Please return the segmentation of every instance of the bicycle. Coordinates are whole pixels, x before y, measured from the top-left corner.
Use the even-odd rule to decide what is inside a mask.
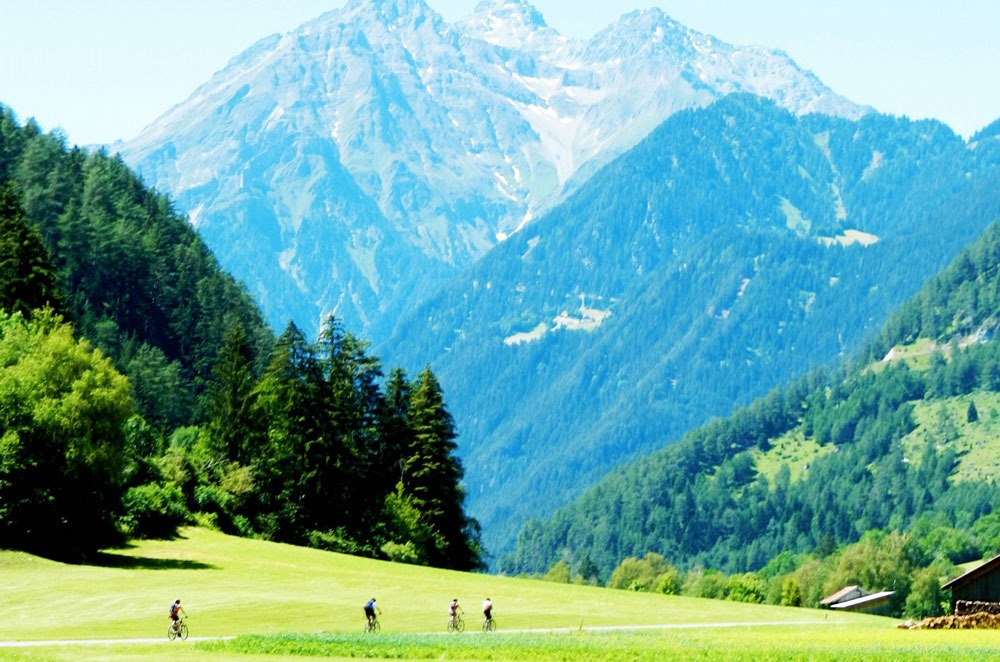
[[[449,618],[447,626],[447,630],[449,633],[454,632],[463,632],[465,628],[465,624],[460,615],[456,614],[453,618]]]
[[[482,628],[484,632],[490,632],[496,630],[496,624],[495,617],[490,616],[492,617],[483,619]]]
[[[189,633],[188,626],[185,618],[180,618],[176,623],[176,629],[175,627],[175,623],[168,624],[167,637],[171,642],[179,637],[183,640],[187,640]]]
[[[364,629],[365,633],[376,633],[380,632],[381,627],[380,622],[377,615],[370,620],[366,620],[365,627]]]

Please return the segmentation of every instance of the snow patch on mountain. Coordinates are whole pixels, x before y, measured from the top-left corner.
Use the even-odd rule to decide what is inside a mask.
[[[541,340],[546,334],[561,331],[583,331],[592,332],[599,328],[612,314],[611,310],[592,307],[587,305],[587,295],[579,295],[580,305],[578,309],[572,313],[568,310],[564,310],[554,317],[551,324],[541,322],[528,331],[516,332],[505,337],[502,342],[507,346],[519,345]],[[591,297],[598,300],[602,297]]]
[[[876,235],[858,230],[846,230],[842,233],[833,237],[817,237],[818,241],[825,246],[840,246],[845,247],[853,245],[857,245],[865,247],[878,243],[881,239]]]

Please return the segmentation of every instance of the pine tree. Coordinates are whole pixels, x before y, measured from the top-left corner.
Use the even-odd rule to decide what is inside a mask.
[[[413,436],[403,464],[403,486],[406,494],[410,496],[435,534],[434,546],[427,552],[431,565],[467,570],[481,567],[478,523],[473,519],[466,517],[463,510],[464,492],[461,483],[463,472],[460,461],[455,457],[456,435],[452,418],[445,407],[442,390],[435,375],[427,367],[421,374],[412,390],[409,412]]]
[[[258,530],[265,535],[278,540],[300,544],[306,541],[306,532],[315,528],[314,508],[319,496],[317,492],[317,467],[312,461],[312,449],[320,437],[322,407],[320,366],[314,351],[296,325],[291,322],[277,340],[265,373],[255,392],[257,415],[267,422],[267,443],[255,450],[252,460],[254,480],[258,487]],[[335,504],[323,503],[328,509]]]
[[[206,396],[209,434],[211,438],[213,450],[226,459],[244,464],[248,462],[261,438],[260,424],[255,413],[255,395],[256,378],[253,372],[256,359],[243,325],[236,324],[227,332],[212,373],[213,379],[208,385]]]
[[[40,235],[23,221],[23,215],[12,185],[8,183],[0,189],[0,308],[12,312],[20,312],[29,317],[32,310],[48,306],[59,312],[63,311],[62,295],[57,283],[58,277]]]
[[[326,456],[320,458],[327,471],[323,479],[332,500],[345,504],[345,518],[339,524],[346,526],[347,535],[359,541],[369,538],[370,529],[377,521],[387,489],[381,490],[375,476],[382,469],[377,464],[380,438],[378,425],[382,406],[380,361],[367,353],[368,343],[343,329],[339,321],[330,316],[321,330],[319,349],[323,370],[328,428],[325,432]],[[352,499],[353,495],[367,495],[362,499]]]
[[[378,474],[381,492],[387,494],[394,493],[396,484],[402,480],[404,450],[412,446],[412,431],[410,425],[409,412],[411,393],[411,386],[403,369],[395,368],[390,373],[385,389],[380,416],[380,440],[376,462],[380,470]]]
[[[974,401],[970,400],[966,415],[966,419],[968,423],[973,423],[979,421],[979,414]]]

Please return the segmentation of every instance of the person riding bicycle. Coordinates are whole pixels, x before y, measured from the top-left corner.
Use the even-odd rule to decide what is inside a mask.
[[[364,612],[369,628],[373,625],[376,619],[376,612],[380,614],[381,612],[374,597],[373,596],[364,606]]]
[[[175,631],[178,631],[180,618],[182,613],[186,618],[186,613],[181,605],[181,599],[176,599],[169,609],[169,616],[173,622],[172,626]]]
[[[450,620],[453,624],[458,622],[458,615],[464,611],[460,607],[457,597],[451,603],[449,608]]]
[[[489,623],[492,619],[492,605],[491,601],[488,596],[482,603],[482,611],[484,615],[486,623]]]

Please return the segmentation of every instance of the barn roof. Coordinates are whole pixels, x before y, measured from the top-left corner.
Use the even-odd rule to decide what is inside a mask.
[[[856,585],[852,585],[843,588],[831,595],[823,599],[820,604],[827,606],[837,603],[843,600],[848,596],[854,594],[863,595],[866,593]]]
[[[845,609],[851,611],[866,606],[879,604],[888,600],[896,591],[884,591],[876,593],[862,596],[854,599],[841,602],[831,605],[832,609]]]
[[[960,576],[943,585],[941,589],[949,589],[961,586],[977,579],[982,576],[1000,568],[1000,554],[972,569]]]

